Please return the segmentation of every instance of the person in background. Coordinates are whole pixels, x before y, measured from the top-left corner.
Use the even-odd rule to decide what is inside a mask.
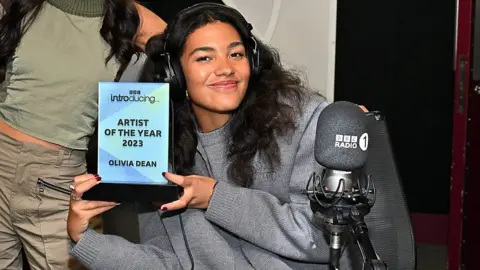
[[[86,172],[85,155],[90,136],[94,132],[97,115],[97,82],[118,80],[132,58],[144,49],[147,41],[152,35],[161,33],[166,25],[164,21],[146,8],[131,0],[0,0],[0,251],[0,269],[22,269],[21,249],[24,249],[28,262],[33,269],[67,269],[77,267],[76,263],[69,262],[68,246],[69,240],[66,230],[66,222],[70,198],[69,186],[73,183],[73,177]]]
[[[164,34],[152,37],[147,44],[147,61],[140,81],[169,81],[174,109],[174,164],[172,172],[165,172],[164,177],[184,188],[182,196],[178,200],[139,214],[142,244],[134,244],[118,236],[101,234],[87,227],[89,219],[119,204],[112,202],[81,200],[83,193],[102,181],[94,175],[86,174],[75,177],[67,229],[72,241],[71,254],[89,269],[107,270],[130,269],[328,269],[329,245],[323,232],[312,224],[312,213],[307,196],[302,193],[312,172],[319,173],[321,169],[314,157],[314,145],[318,115],[328,105],[324,98],[308,88],[296,74],[282,66],[278,53],[255,38],[251,33],[252,27],[238,11],[221,5],[199,4],[182,11],[168,26]],[[385,205],[377,203],[369,216],[383,221],[386,212]],[[391,229],[387,224],[369,223],[369,229],[379,235],[383,244],[382,231]],[[346,251],[341,260],[341,269],[350,269],[354,259]],[[377,237],[371,241],[378,244]]]

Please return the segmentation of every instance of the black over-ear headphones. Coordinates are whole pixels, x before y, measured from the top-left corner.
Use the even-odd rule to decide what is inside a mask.
[[[170,84],[170,96],[173,101],[181,101],[185,99],[186,95],[186,84],[184,75],[179,61],[172,60],[170,53],[167,51],[167,47],[169,34],[169,27],[167,26],[165,36],[163,52],[160,56],[162,58],[156,66],[155,69],[155,79]],[[251,32],[253,28],[251,24],[247,22],[241,13],[230,7],[216,3],[202,2],[189,7],[179,12],[176,17],[181,18],[183,14],[204,9],[208,9],[213,7],[227,9],[234,11],[242,22],[244,23],[238,27],[243,27],[245,28],[240,30],[248,34],[251,44],[246,44],[247,55],[249,56],[249,61],[251,72],[251,78],[260,75],[261,70],[259,62],[260,58],[260,54],[258,48],[258,43]],[[168,25],[174,25],[176,21],[174,21]]]

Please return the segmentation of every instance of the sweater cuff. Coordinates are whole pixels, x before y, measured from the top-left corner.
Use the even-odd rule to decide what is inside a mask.
[[[93,265],[100,251],[99,247],[103,246],[104,239],[103,235],[96,232],[92,229],[87,229],[83,234],[79,241],[75,243],[71,240],[71,248],[70,255],[74,257],[84,266],[88,268]]]
[[[236,210],[238,206],[237,200],[238,200],[240,192],[239,188],[231,185],[225,182],[219,182],[218,181],[211,198],[207,209],[205,213],[205,218],[210,221],[224,228],[229,228],[231,224],[235,224],[238,212],[234,210]]]

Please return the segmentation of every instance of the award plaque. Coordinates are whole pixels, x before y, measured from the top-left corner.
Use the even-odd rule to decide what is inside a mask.
[[[179,190],[177,186],[163,177],[162,173],[168,171],[169,167],[170,108],[169,85],[164,83],[99,82],[98,95],[98,174],[102,177],[102,182],[83,195],[85,199],[115,201],[160,201],[165,202],[177,199]]]

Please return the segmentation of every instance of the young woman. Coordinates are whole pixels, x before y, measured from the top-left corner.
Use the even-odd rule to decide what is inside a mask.
[[[69,202],[69,188],[75,175],[86,173],[85,155],[89,139],[94,130],[97,113],[97,82],[102,81],[111,81],[119,78],[134,54],[141,51],[150,37],[163,31],[165,23],[150,11],[130,0],[0,0],[0,251],[0,269],[21,269],[22,260],[20,255],[22,247],[27,255],[29,264],[35,269],[68,269],[68,237],[65,226]]]
[[[103,235],[88,228],[88,219],[117,205],[112,202],[81,201],[82,194],[100,182],[95,176],[87,174],[75,177],[67,228],[73,242],[71,254],[89,269],[235,269],[326,269],[329,261],[329,248],[323,232],[312,225],[312,214],[307,196],[302,193],[312,172],[321,170],[314,158],[314,146],[317,118],[327,103],[322,97],[309,90],[295,74],[283,68],[277,53],[251,36],[251,27],[237,11],[227,7],[201,3],[181,12],[167,28],[164,35],[155,36],[147,44],[148,59],[143,79],[150,81],[158,77],[156,72],[168,70],[161,78],[170,81],[175,110],[174,173],[164,173],[166,178],[184,187],[184,193],[178,201],[161,205],[160,209],[140,215],[142,244],[133,244],[117,236]],[[380,219],[384,209],[379,205],[369,214]],[[341,269],[349,269],[349,256],[343,256]],[[375,224],[369,224],[369,228],[380,232],[387,227],[375,228]]]

